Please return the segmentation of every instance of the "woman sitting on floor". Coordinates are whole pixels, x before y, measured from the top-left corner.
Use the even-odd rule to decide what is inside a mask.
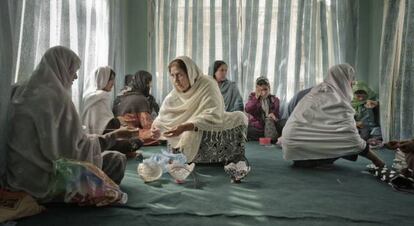
[[[354,70],[349,64],[341,64],[333,66],[329,69],[329,73],[323,82],[313,88],[298,104],[289,118],[283,130],[282,141],[282,146],[285,160],[294,160],[294,166],[313,167],[325,164],[330,164],[339,158],[343,158],[354,161],[357,160],[358,154],[370,159],[377,167],[384,167],[384,162],[371,151],[365,141],[360,137],[356,128],[354,117],[355,112],[352,107],[351,102],[353,96],[351,84],[354,79]]]
[[[126,76],[125,74],[124,81],[124,86],[117,95],[117,96],[121,96],[125,94],[125,93],[130,91],[132,89],[127,85],[129,84],[131,80],[133,75],[129,74],[127,74]]]
[[[121,127],[119,119],[115,118],[111,108],[111,101],[110,92],[114,86],[115,78],[115,72],[109,67],[99,67],[95,73],[93,79],[83,97],[83,104],[84,102],[83,111],[81,117],[83,125],[85,128],[86,133],[102,135],[113,131]],[[139,138],[131,138],[129,139],[118,139],[115,144],[111,147],[111,150],[115,150],[125,154],[129,157],[134,157],[136,153],[134,152],[144,144]],[[129,126],[131,130],[133,126]]]
[[[114,103],[114,111],[121,124],[130,127],[139,128],[138,138],[143,141],[144,145],[151,145],[158,144],[157,140],[152,138],[150,130],[153,122],[153,120],[158,113],[159,107],[154,98],[150,94],[152,75],[146,71],[138,71],[132,76],[128,86],[129,90],[122,95],[117,97]]]
[[[47,196],[53,186],[52,181],[55,160],[63,158],[90,162],[103,170],[115,183],[120,183],[123,177],[126,164],[126,157],[119,152],[103,151],[115,143],[115,139],[130,136],[130,132],[123,128],[104,135],[87,135],[82,128],[79,117],[71,99],[70,92],[73,81],[78,78],[76,73],[80,66],[81,61],[73,51],[64,47],[59,46],[48,49],[27,82],[15,86],[12,94],[10,106],[10,117],[7,168],[6,179],[8,187],[13,190],[24,191],[37,198],[43,198]]]
[[[220,91],[224,99],[225,109],[225,111],[229,112],[238,111],[243,111],[243,101],[239,91],[235,82],[231,81],[226,78],[227,74],[228,67],[226,63],[223,61],[215,61],[213,67],[213,76],[219,85]]]
[[[263,77],[259,77],[256,81],[256,91],[251,93],[245,107],[245,110],[248,114],[249,119],[248,134],[247,136],[248,140],[253,140],[257,141],[262,137],[267,137],[272,138],[273,141],[276,141],[278,137],[277,124],[279,120],[279,99],[274,95],[270,94],[270,84],[267,78]]]
[[[190,58],[183,56],[175,59],[168,65],[171,81],[174,85],[174,89],[169,93],[162,104],[159,115],[154,122],[152,130],[154,138],[158,138],[162,135],[173,149],[180,151],[186,156],[188,162],[203,163],[225,163],[236,162],[245,159],[245,136],[247,124],[247,118],[244,113],[239,111],[233,112],[225,112],[224,107],[224,102],[215,80],[210,77],[203,75],[199,68]]]
[[[115,72],[109,67],[100,67],[95,71],[94,76],[90,81],[89,87],[83,96],[83,110],[81,116],[82,122],[85,127],[86,132],[90,134],[97,134],[102,135],[109,122],[114,118],[111,107],[111,102],[110,91],[111,91],[115,81]]]

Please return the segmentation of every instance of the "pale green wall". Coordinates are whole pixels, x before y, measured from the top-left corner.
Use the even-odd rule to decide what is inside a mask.
[[[383,0],[360,0],[359,23],[359,33],[358,50],[357,77],[358,80],[362,80],[368,83],[371,88],[377,92],[378,92],[379,82],[379,67],[380,47],[382,24],[383,4]]]
[[[382,28],[383,12],[384,2],[381,0],[369,0],[370,6],[370,25],[369,29],[370,33],[370,49],[368,77],[368,83],[372,89],[378,92],[379,86],[379,82],[380,74],[379,76],[380,58],[380,47]]]
[[[147,49],[148,45],[148,28],[147,24],[148,20],[148,5],[147,0],[127,0],[126,11],[127,15],[126,28],[126,60],[126,73],[132,74],[139,70],[148,70],[148,65],[147,57],[148,53]]]
[[[359,21],[358,19],[359,32],[357,48],[358,48],[357,55],[357,61],[355,69],[356,69],[356,80],[362,80],[368,83],[369,64],[370,44],[369,46],[370,38],[370,33],[369,29],[370,25],[370,16],[369,9],[370,7],[369,0],[363,0],[359,2],[360,9],[359,7]]]

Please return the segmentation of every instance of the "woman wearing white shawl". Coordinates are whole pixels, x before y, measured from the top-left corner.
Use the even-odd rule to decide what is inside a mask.
[[[80,66],[81,61],[73,51],[65,47],[59,46],[48,49],[28,81],[15,87],[12,96],[10,106],[10,117],[7,167],[6,178],[9,189],[22,190],[37,198],[44,198],[50,192],[55,159],[65,158],[89,162],[103,169],[104,172],[116,182],[120,183],[124,173],[126,159],[124,155],[116,152],[100,152],[114,143],[115,139],[119,137],[128,136],[129,132],[124,129],[117,130],[104,136],[89,136],[84,133],[79,117],[71,99],[70,93],[71,85],[77,77],[76,73]]]
[[[246,137],[247,118],[243,112],[238,111],[229,113],[224,111],[224,101],[216,82],[213,78],[202,74],[202,73],[195,63],[189,57],[183,56],[175,59],[169,64],[169,68],[171,81],[174,85],[174,89],[166,97],[161,106],[159,116],[155,119],[152,129],[155,138],[159,138],[162,134],[172,148],[179,149],[187,158],[188,162],[204,163],[221,162],[236,162],[244,158],[244,146]]]
[[[90,84],[87,90],[83,96],[83,104],[84,102],[83,110],[81,115],[82,123],[86,128],[86,132],[90,134],[97,134],[102,135],[105,129],[108,124],[114,117],[111,107],[111,101],[110,92],[114,84],[115,78],[115,74],[113,70],[109,67],[99,67],[95,72],[94,77],[90,80]]]
[[[321,83],[313,88],[298,104],[289,118],[283,130],[282,141],[282,146],[285,160],[294,160],[294,165],[301,166],[316,166],[325,163],[331,163],[337,159],[343,157],[350,160],[356,160],[358,154],[365,156],[372,161],[376,165],[382,167],[384,164],[369,148],[365,141],[359,136],[354,119],[354,111],[351,105],[352,96],[352,91],[351,84],[354,79],[354,70],[349,64],[340,64],[330,68],[327,78]]]

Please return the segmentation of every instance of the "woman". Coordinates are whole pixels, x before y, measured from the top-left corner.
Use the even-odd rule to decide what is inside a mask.
[[[220,91],[224,99],[225,109],[225,111],[229,112],[238,111],[243,111],[243,101],[239,91],[236,83],[227,79],[227,72],[228,68],[227,64],[223,61],[215,61],[213,67],[213,76],[219,85]]]
[[[224,107],[224,102],[215,80],[203,74],[197,66],[189,57],[183,56],[175,59],[168,65],[171,81],[174,85],[174,89],[166,97],[161,107],[159,116],[156,119],[153,124],[152,130],[154,138],[158,138],[162,136],[172,148],[181,151],[186,157],[188,162],[203,163],[220,163],[237,162],[244,159],[245,147],[245,131],[247,124],[247,119],[243,112],[225,112]]]
[[[114,110],[115,114],[123,125],[135,128],[140,128],[138,138],[143,141],[144,145],[149,145],[158,144],[158,141],[153,139],[150,131],[153,120],[158,113],[159,107],[154,98],[150,95],[150,91],[152,79],[152,75],[146,71],[139,71],[132,76],[128,85],[129,89],[124,95],[117,97],[114,103]]]
[[[327,163],[330,164],[340,157],[355,161],[358,154],[370,159],[376,166],[380,167],[384,166],[384,162],[375,155],[369,148],[365,141],[360,137],[356,128],[354,117],[355,112],[352,107],[351,102],[353,96],[351,84],[354,79],[354,70],[349,64],[341,64],[330,67],[328,76],[323,82],[312,89],[298,104],[289,118],[283,130],[282,147],[285,160],[293,160],[295,166],[312,167]]]
[[[267,78],[263,77],[259,77],[256,81],[256,91],[251,93],[245,107],[245,110],[248,114],[249,120],[248,133],[247,138],[250,140],[257,140],[261,137],[269,137],[274,141],[278,138],[278,134],[276,130],[276,125],[279,120],[279,99],[274,95],[270,94],[270,84]]]
[[[132,89],[127,85],[129,84],[131,80],[133,75],[131,74],[127,74],[126,76],[125,74],[124,81],[124,86],[117,95],[117,96],[121,96],[125,94],[125,93],[130,91]]]
[[[117,152],[102,151],[114,143],[116,139],[129,136],[129,132],[123,128],[102,136],[85,134],[78,115],[71,99],[70,93],[71,85],[77,77],[76,73],[80,66],[81,61],[73,51],[65,47],[58,46],[48,49],[28,81],[14,89],[10,105],[10,130],[8,143],[9,151],[6,178],[8,187],[14,190],[22,190],[37,198],[45,198],[52,188],[52,178],[54,171],[54,161],[61,158],[71,159],[90,162],[103,170],[115,182],[120,183],[124,174],[126,159],[124,155]]]
[[[111,107],[111,102],[110,91],[111,91],[115,81],[115,72],[109,67],[101,67],[96,70],[92,81],[89,88],[88,88],[83,97],[83,111],[81,115],[82,122],[85,127],[87,133],[92,134],[97,134],[102,135],[104,131],[108,124],[114,117]]]

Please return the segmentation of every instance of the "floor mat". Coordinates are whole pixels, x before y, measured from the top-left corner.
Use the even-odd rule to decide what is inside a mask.
[[[196,225],[307,225],[348,225],[352,224],[365,225],[408,225],[414,223],[414,215],[412,211],[414,204],[414,195],[396,192],[388,185],[381,183],[374,177],[364,171],[369,161],[361,157],[357,162],[338,160],[332,169],[301,169],[291,167],[291,162],[283,161],[281,149],[275,146],[271,147],[260,146],[257,142],[248,142],[246,153],[253,170],[241,184],[230,183],[230,178],[225,173],[222,166],[196,166],[195,171],[197,183],[191,181],[184,184],[177,184],[167,173],[158,181],[146,184],[138,177],[136,170],[138,162],[133,159],[129,160],[126,174],[120,188],[128,194],[129,198],[127,205],[98,208],[69,206],[61,204],[49,205],[47,211],[39,215],[18,221],[18,225]],[[392,164],[393,152],[379,149],[378,154],[386,160],[388,164]],[[161,151],[162,147],[148,147],[143,149],[145,157]]]

